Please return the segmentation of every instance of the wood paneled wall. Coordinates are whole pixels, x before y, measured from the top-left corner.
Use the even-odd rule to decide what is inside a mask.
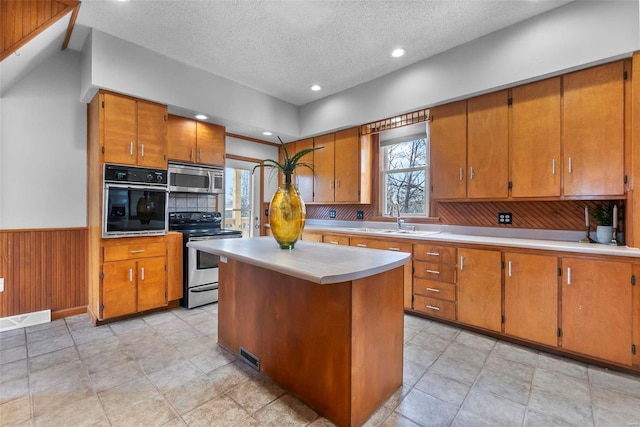
[[[598,201],[524,201],[522,202],[461,202],[437,203],[437,214],[442,224],[493,227],[538,229],[551,230],[568,230],[583,231],[585,227],[585,204],[592,213]],[[497,221],[499,212],[511,212],[513,220],[512,225],[499,225]],[[591,229],[595,230],[596,225],[591,215]],[[618,205],[622,206],[623,201],[618,201]],[[621,208],[621,212],[625,211]]]
[[[2,60],[25,44],[45,29],[74,9],[74,17],[76,16],[80,1],[74,0],[1,0],[0,5],[0,29],[1,33],[0,60]],[[68,33],[66,43],[70,34]]]
[[[0,230],[0,277],[5,278],[5,290],[0,295],[0,318],[37,311],[51,309],[53,318],[64,316],[65,312],[71,314],[85,311],[88,302],[87,295],[87,228],[34,230]]]

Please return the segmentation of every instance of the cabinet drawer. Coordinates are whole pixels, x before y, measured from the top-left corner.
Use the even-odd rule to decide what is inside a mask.
[[[422,312],[431,315],[444,318],[450,320],[456,320],[456,303],[417,295],[414,296],[414,310]]]
[[[167,247],[165,243],[130,243],[132,244],[110,245],[104,246],[104,262],[151,257],[161,256],[165,256]]]
[[[414,276],[420,278],[449,283],[455,283],[456,273],[456,269],[455,265],[445,264],[414,260],[413,267],[414,265]]]
[[[325,244],[326,243],[341,245],[345,245],[348,246],[349,244],[349,237],[344,235],[324,234],[322,240]]]
[[[415,244],[413,253],[414,259],[427,261],[448,264],[456,264],[457,259],[456,256],[456,248],[444,246],[437,246],[426,244]]]
[[[415,278],[413,284],[413,293],[428,297],[441,299],[456,302],[456,285],[447,283],[436,282],[422,279]]]
[[[387,250],[404,252],[412,254],[413,245],[409,243],[397,242],[385,241],[381,241],[379,248]]]

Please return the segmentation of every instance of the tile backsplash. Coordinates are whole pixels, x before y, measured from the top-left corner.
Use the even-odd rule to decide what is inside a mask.
[[[206,211],[218,211],[217,200],[217,196],[215,195],[192,194],[176,193],[171,193],[169,196],[169,212],[183,212]]]

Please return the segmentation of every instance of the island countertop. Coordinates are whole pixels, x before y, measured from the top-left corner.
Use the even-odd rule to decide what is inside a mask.
[[[410,260],[411,255],[407,253],[345,246],[328,245],[321,243],[298,241],[293,250],[280,249],[272,237],[257,237],[253,238],[221,239],[188,242],[187,246],[201,251],[235,259],[250,264],[275,271],[298,278],[320,284],[331,284],[359,279],[375,275],[403,265]]]

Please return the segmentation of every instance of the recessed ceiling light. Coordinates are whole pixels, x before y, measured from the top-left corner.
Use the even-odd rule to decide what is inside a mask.
[[[272,132],[266,131],[262,132],[262,134],[266,136],[271,136],[272,134]]]
[[[311,90],[314,91],[320,91],[322,89],[320,85],[316,84],[315,84],[311,86]]]
[[[197,114],[196,116],[195,114],[195,118],[201,120],[205,120],[209,118],[205,115],[201,114]]]
[[[396,48],[398,49],[393,50],[391,54],[392,57],[397,58],[402,56],[406,53],[405,49],[401,48]]]

